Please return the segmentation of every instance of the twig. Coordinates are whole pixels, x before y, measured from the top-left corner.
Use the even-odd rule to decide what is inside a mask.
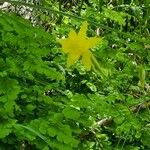
[[[132,106],[129,107],[131,112],[135,113],[145,109],[150,108],[150,100],[148,100],[144,102],[136,105]],[[97,125],[102,126],[108,126],[112,124],[113,120],[112,118],[105,118],[101,120],[96,123]]]

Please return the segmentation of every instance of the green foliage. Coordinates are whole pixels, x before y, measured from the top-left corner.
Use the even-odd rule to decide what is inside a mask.
[[[108,150],[126,150],[130,149],[137,150],[146,150],[150,149],[149,143],[150,135],[150,115],[149,110],[150,102],[150,77],[149,73],[150,69],[149,34],[148,22],[149,18],[148,1],[144,1],[143,4],[138,2],[134,2],[112,1],[109,4],[107,0],[100,1],[93,0],[89,1],[79,1],[75,3],[69,0],[66,4],[64,1],[42,1],[41,6],[28,5],[32,8],[39,8],[43,11],[33,10],[31,23],[21,17],[9,12],[0,11],[0,120],[0,149],[5,150],[23,149],[56,150],[97,150],[101,149]],[[99,76],[99,72],[86,72],[84,67],[78,62],[72,68],[68,69],[65,67],[66,57],[60,51],[60,47],[56,39],[66,35],[71,28],[77,28],[81,25],[82,18],[88,20],[90,25],[88,32],[89,36],[99,35],[104,37],[102,44],[91,50],[97,59],[101,68],[101,73],[105,76]],[[19,6],[19,2],[15,1],[14,4]],[[48,15],[49,8],[52,13]],[[75,13],[73,16],[71,10]],[[46,33],[41,27],[47,31]],[[81,15],[81,18],[76,15]]]

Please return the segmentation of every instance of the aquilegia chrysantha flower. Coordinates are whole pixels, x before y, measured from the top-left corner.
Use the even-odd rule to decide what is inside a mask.
[[[88,28],[88,24],[85,20],[81,26],[81,27],[78,33],[77,33],[73,30],[71,30],[68,36],[68,38],[63,39],[59,39],[58,41],[62,46],[62,50],[63,52],[68,54],[67,65],[67,67],[69,67],[73,65],[77,60],[81,58],[81,62],[82,62],[86,69],[86,70],[90,70],[92,65],[92,61],[91,58],[92,54],[90,50],[92,48],[101,41],[101,38],[95,37],[90,37],[90,38],[86,36],[87,26]]]

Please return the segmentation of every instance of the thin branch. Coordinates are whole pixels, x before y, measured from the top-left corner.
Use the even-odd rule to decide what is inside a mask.
[[[113,120],[112,118],[105,118],[101,120],[96,123],[98,126],[107,126],[111,124]]]
[[[150,108],[150,100],[146,101],[142,103],[132,106],[129,107],[131,112],[135,113],[145,109]],[[112,124],[113,120],[112,118],[105,118],[101,120],[96,123],[97,125],[102,126],[108,126]]]
[[[144,102],[140,104],[133,106],[130,107],[130,110],[134,113],[138,112],[145,109],[150,108],[150,100],[145,102]]]

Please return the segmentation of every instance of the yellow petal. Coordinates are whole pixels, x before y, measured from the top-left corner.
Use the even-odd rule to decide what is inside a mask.
[[[102,39],[97,37],[90,37],[92,38],[88,38],[87,44],[88,44],[89,49],[95,46],[102,41]]]
[[[73,52],[68,54],[67,63],[67,67],[69,67],[73,65],[80,57],[80,53],[75,53]]]
[[[91,53],[92,52],[88,51],[84,53],[83,52],[82,59],[81,60],[87,71],[88,69],[88,71],[91,70],[92,63],[91,58]]]
[[[72,29],[69,33],[68,38],[75,39],[73,38],[77,38],[77,35],[75,31],[73,30]]]
[[[68,39],[61,39],[57,41],[62,45],[62,50],[64,53],[68,53],[70,50],[68,44]]]
[[[87,21],[84,21],[81,26],[79,31],[78,36],[83,37],[81,38],[86,38],[86,34],[88,26],[88,25]]]
[[[75,42],[72,42],[77,40],[77,35],[75,31],[73,30],[71,30],[69,34],[68,38],[63,39],[59,39],[58,41],[62,46],[62,51],[66,53],[68,53],[71,49],[72,51],[72,47],[74,47],[73,43]]]

